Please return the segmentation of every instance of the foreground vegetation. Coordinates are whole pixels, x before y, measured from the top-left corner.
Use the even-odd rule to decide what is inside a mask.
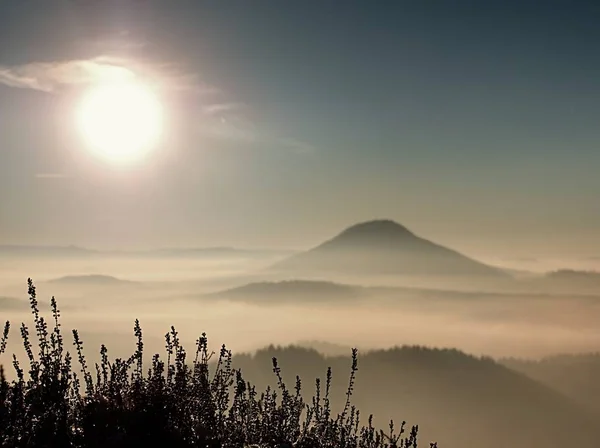
[[[418,426],[406,430],[404,421],[397,429],[391,421],[389,431],[375,430],[371,417],[362,425],[360,413],[351,403],[357,367],[357,350],[352,350],[352,362],[345,406],[339,414],[332,413],[330,401],[331,369],[328,369],[324,386],[317,378],[315,394],[307,404],[301,396],[302,385],[299,376],[291,389],[283,382],[277,358],[271,359],[278,387],[260,392],[243,378],[241,370],[232,369],[232,353],[223,346],[214,360],[205,333],[198,339],[191,363],[174,327],[166,336],[166,361],[155,354],[148,369],[144,362],[144,346],[141,327],[137,319],[134,326],[137,348],[132,357],[110,361],[104,344],[100,350],[100,365],[88,366],[78,332],[73,330],[75,362],[65,346],[56,299],[51,299],[52,329],[40,314],[34,283],[28,279],[29,297],[35,328],[35,337],[31,338],[28,326],[21,324],[20,333],[29,363],[28,373],[13,354],[16,379],[9,382],[0,366],[0,447],[118,447],[157,446],[182,447],[242,447],[246,446],[316,448],[327,447],[402,448],[417,447]],[[7,321],[0,343],[0,355],[6,350],[11,325]]]

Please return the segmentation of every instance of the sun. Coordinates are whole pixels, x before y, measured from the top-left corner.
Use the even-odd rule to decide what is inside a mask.
[[[163,113],[161,104],[157,96],[149,87],[137,82],[126,82],[128,83],[109,84],[95,86],[89,90],[82,100],[78,113],[78,123],[81,133],[92,151],[103,158],[115,163],[124,164],[137,160],[143,157],[157,145],[162,133],[163,119]]]

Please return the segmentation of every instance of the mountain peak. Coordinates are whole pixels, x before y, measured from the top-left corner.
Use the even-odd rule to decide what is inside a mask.
[[[374,249],[377,248],[385,249],[389,248],[390,244],[395,245],[399,244],[403,245],[416,243],[419,238],[405,227],[390,219],[380,219],[363,222],[353,225],[344,230],[331,240],[323,244],[331,248],[340,248],[357,247]]]
[[[413,233],[401,224],[389,219],[377,219],[352,225],[334,237],[307,251],[292,256],[277,263],[273,268],[283,270],[291,270],[297,273],[314,272],[321,276],[328,272],[335,272],[354,275],[358,273],[386,275],[413,275],[466,276],[471,277],[480,275],[497,277],[502,276],[498,270],[469,258],[457,252],[424,239]]]
[[[340,235],[355,236],[373,234],[392,236],[416,236],[402,225],[390,219],[377,219],[356,224],[349,227],[343,231]]]

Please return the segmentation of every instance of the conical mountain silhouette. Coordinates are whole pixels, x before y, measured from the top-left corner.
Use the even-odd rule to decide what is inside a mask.
[[[467,257],[457,252],[417,236],[405,227],[394,221],[385,219],[365,222],[351,226],[333,238],[308,251],[296,254],[274,265],[273,270],[292,272],[296,274],[333,272],[343,274],[376,274],[462,276],[480,276],[505,277],[506,273]]]

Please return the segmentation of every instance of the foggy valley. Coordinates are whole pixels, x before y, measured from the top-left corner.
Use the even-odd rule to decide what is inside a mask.
[[[600,366],[594,355],[600,344],[600,292],[597,273],[571,270],[515,275],[421,239],[393,221],[372,221],[352,226],[326,242],[306,251],[270,252],[219,250],[171,253],[75,253],[65,251],[42,255],[42,248],[15,256],[15,247],[2,251],[2,317],[15,323],[30,320],[25,278],[33,277],[42,309],[47,313],[50,296],[55,295],[62,313],[63,328],[78,328],[89,362],[100,363],[99,346],[106,343],[110,356],[126,358],[135,347],[133,320],[139,319],[143,328],[146,353],[164,353],[164,335],[174,324],[185,347],[193,347],[201,332],[206,332],[214,351],[224,342],[234,353],[233,362],[260,388],[273,381],[269,358],[276,355],[290,383],[298,373],[311,393],[314,379],[324,374],[328,366],[334,367],[336,405],[343,403],[352,346],[359,349],[359,367],[355,403],[366,412],[373,412],[383,425],[387,418],[419,420],[424,438],[446,441],[443,446],[456,447],[502,435],[505,425],[522,425],[522,447],[530,446],[528,440],[545,440],[548,446],[558,446],[574,436],[560,428],[579,424],[582,443],[598,436],[594,419],[600,417],[597,401],[589,396],[596,389]],[[8,365],[13,352],[26,359],[19,338],[12,338],[0,363]],[[322,263],[317,273],[290,264],[310,256],[309,265]],[[580,361],[558,365],[558,355],[568,354]],[[413,272],[402,272],[414,257],[418,261]],[[463,432],[465,425],[475,425],[476,431]]]
[[[344,243],[341,257],[356,263],[348,269],[343,266],[332,272],[322,269],[318,272],[281,272],[278,266],[313,251],[294,253],[234,252],[187,257],[183,255],[166,257],[159,251],[141,256],[135,253],[77,256],[68,253],[44,257],[35,254],[11,257],[6,249],[0,257],[2,264],[3,309],[10,316],[27,315],[26,278],[33,277],[43,304],[52,296],[56,297],[70,324],[87,331],[111,333],[129,333],[133,319],[139,318],[151,334],[161,335],[172,323],[192,343],[203,330],[238,352],[258,349],[269,343],[291,344],[304,339],[322,340],[367,349],[409,344],[454,348],[476,355],[531,357],[535,358],[567,352],[583,352],[597,349],[600,333],[597,324],[600,314],[600,275],[592,273],[561,271],[516,278],[498,268],[498,278],[483,278],[476,274],[444,275],[440,272],[392,275],[387,271],[396,261],[403,270],[420,249],[404,249],[402,230],[398,225],[399,235],[384,236],[386,248],[381,257],[383,272],[371,261],[379,257],[378,241],[363,242],[363,236]],[[424,254],[422,263],[425,270],[436,264],[439,255]],[[380,237],[377,220],[367,237]],[[389,241],[397,239],[399,247],[388,250]]]

